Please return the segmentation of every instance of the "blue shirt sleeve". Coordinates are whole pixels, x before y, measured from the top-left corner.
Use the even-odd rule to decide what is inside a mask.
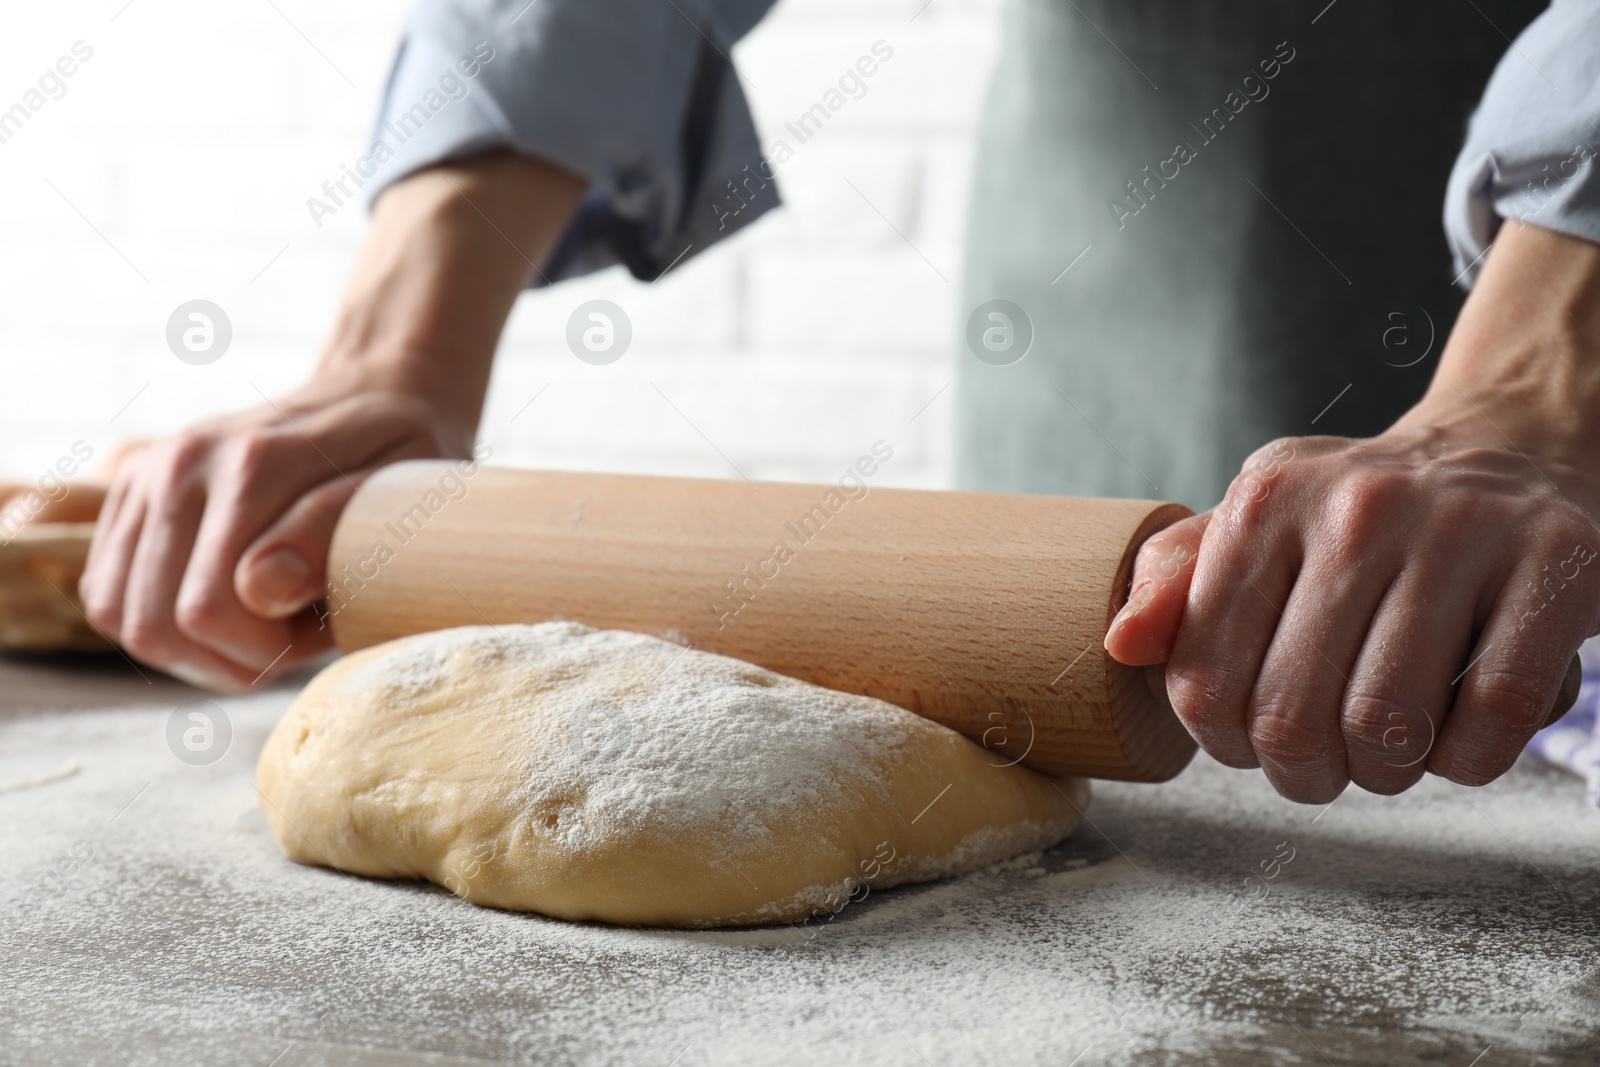
[[[1596,157],[1600,150],[1600,3],[1595,0],[1557,0],[1514,41],[1494,72],[1451,175],[1445,205],[1445,227],[1460,281],[1469,286],[1476,278],[1482,258],[1504,220],[1529,223],[1600,243],[1600,176]]]
[[[584,177],[590,186],[573,221],[541,275],[547,283],[622,263],[637,277],[648,280],[757,218],[779,202],[729,50],[776,0],[423,0],[412,12],[383,98],[369,154],[358,163],[368,204],[388,185],[422,167],[503,147],[566,167]]]

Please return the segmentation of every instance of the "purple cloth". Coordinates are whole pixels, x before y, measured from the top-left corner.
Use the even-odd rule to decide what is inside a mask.
[[[1600,812],[1600,732],[1597,728],[1597,712],[1600,708],[1600,637],[1587,640],[1578,650],[1583,666],[1582,684],[1576,704],[1561,720],[1537,733],[1529,744],[1529,749],[1547,761],[1584,777],[1587,782],[1587,798],[1592,808]]]

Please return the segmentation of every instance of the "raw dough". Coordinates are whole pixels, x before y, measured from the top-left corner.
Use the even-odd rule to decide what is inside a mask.
[[[958,873],[1054,844],[1075,829],[1089,794],[1083,779],[1051,779],[1007,762],[953,731],[881,701],[821,688],[738,661],[634,633],[553,622],[533,626],[465,627],[400,639],[338,660],[309,683],[269,739],[258,766],[258,787],[272,833],[290,858],[372,876],[427,878],[475,903],[578,920],[693,927],[820,920],[876,889]]]

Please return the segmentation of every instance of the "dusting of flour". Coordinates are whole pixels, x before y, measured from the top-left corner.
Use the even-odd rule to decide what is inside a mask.
[[[0,1064],[159,1066],[174,1063],[436,1065],[790,1064],[981,1065],[1399,1064],[1595,1064],[1600,833],[1570,777],[1529,762],[1488,788],[1464,791],[1432,777],[1399,799],[1352,792],[1324,811],[1278,799],[1260,775],[1226,769],[1201,756],[1179,780],[1158,787],[1106,782],[1096,795],[1093,825],[1060,845],[951,882],[873,894],[823,927],[686,933],[565,922],[471,906],[434,887],[379,882],[283,861],[250,785],[261,746],[306,677],[242,697],[214,697],[233,721],[233,746],[214,766],[185,765],[166,746],[168,716],[198,693],[156,675],[149,684],[119,661],[100,670],[0,660],[0,782],[30,781],[78,764],[80,773],[0,798],[0,900],[10,908],[0,938],[6,985],[0,1004]],[[1296,854],[1263,894],[1250,882],[1287,841]],[[82,841],[93,858],[60,874]]]
[[[383,877],[424,877],[484,906],[534,910],[569,919],[697,927],[786,922],[834,913],[859,892],[947,876],[1054,844],[1076,828],[1089,788],[1081,779],[1054,781],[1021,767],[997,768],[976,745],[949,729],[880,700],[818,687],[744,662],[639,634],[559,622],[455,628],[389,641],[335,663],[309,684],[262,754],[258,779],[272,830],[290,859]]]
[[[644,634],[591,628],[571,621],[533,625],[459,628],[402,639],[350,677],[352,688],[381,687],[381,704],[400,709],[456,678],[481,674],[508,661],[527,661],[526,686],[496,691],[473,714],[511,717],[520,734],[541,740],[510,760],[512,792],[529,816],[555,808],[562,811],[550,837],[574,850],[613,834],[667,834],[713,828],[719,836],[755,841],[771,838],[773,818],[813,807],[850,784],[876,779],[910,729],[928,729],[922,719],[889,704],[816,687],[728,657],[686,648]]]

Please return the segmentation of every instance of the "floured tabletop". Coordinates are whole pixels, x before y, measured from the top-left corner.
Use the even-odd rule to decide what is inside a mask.
[[[429,886],[375,882],[288,863],[270,839],[251,784],[256,754],[296,689],[292,681],[244,698],[214,698],[226,714],[227,752],[210,764],[175,756],[173,712],[204,694],[110,660],[0,663],[0,899],[7,911],[0,943],[0,1064],[630,1064],[869,1063],[1414,1064],[1595,1063],[1600,1050],[1600,818],[1584,811],[1579,781],[1525,759],[1506,780],[1476,791],[1432,779],[1396,800],[1351,791],[1324,810],[1281,802],[1257,773],[1229,771],[1201,757],[1178,781],[1159,787],[1099,783],[1084,831],[1049,852],[953,881],[876,893],[821,927],[686,933],[580,925],[478,909]]]

